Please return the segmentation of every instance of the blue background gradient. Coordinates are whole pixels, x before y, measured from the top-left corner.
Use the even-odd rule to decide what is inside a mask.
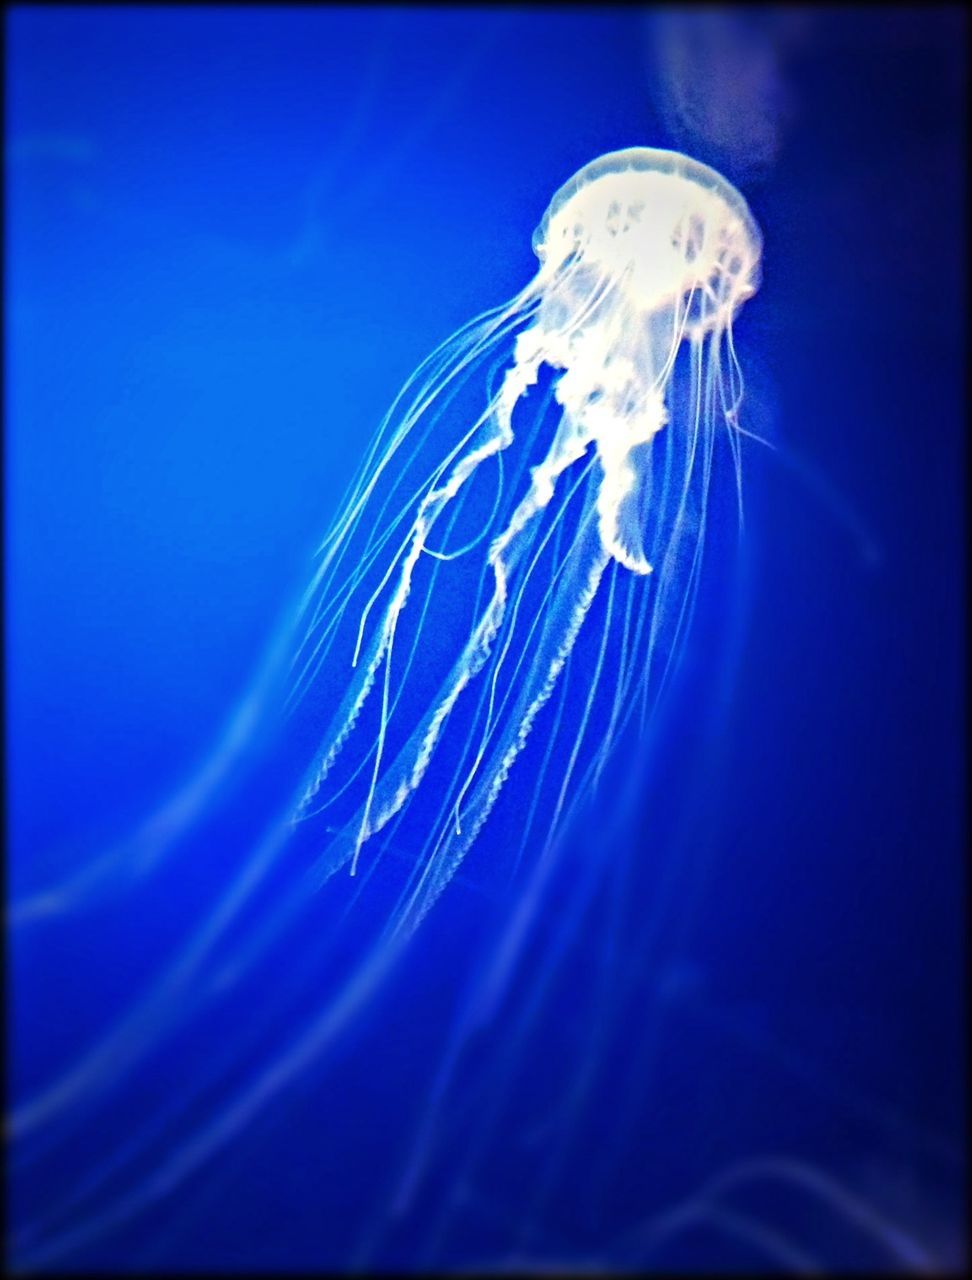
[[[625,145],[679,146],[659,108],[648,17],[629,9],[43,8],[8,10],[6,147],[6,635],[8,888],[16,897],[70,874],[173,790],[207,753],[288,608],[385,408],[422,357],[465,320],[513,295],[534,273],[530,237],[553,191],[590,158]],[[653,1037],[627,1060],[623,1038],[587,1099],[560,1183],[526,1241],[514,1229],[525,1193],[508,1170],[494,1174],[479,1226],[429,1240],[441,1193],[431,1190],[402,1238],[374,1245],[369,1262],[442,1266],[527,1258],[718,1269],[766,1264],[766,1250],[708,1226],[639,1256],[610,1245],[736,1162],[771,1153],[821,1171],[895,1222],[931,1256],[957,1266],[964,1256],[965,636],[965,18],[959,9],[810,11],[788,78],[788,110],[775,163],[758,173],[732,172],[764,232],[764,282],[736,329],[749,394],[745,422],[778,448],[746,447],[745,618],[718,738],[718,776],[694,801],[693,855],[669,888],[662,939],[636,979]],[[84,1266],[313,1268],[357,1258],[379,1195],[370,1182],[394,1096],[428,1080],[423,1048],[382,1057],[400,1027],[386,1002],[351,1068],[355,1090],[313,1079],[154,1212],[65,1261]],[[145,899],[101,949],[84,922],[12,936],[9,1020],[13,1091],[27,1094],[74,1035],[102,1025],[135,986]],[[740,1208],[791,1236],[824,1268],[905,1263],[837,1212],[770,1179]],[[691,687],[634,830],[649,863],[666,824],[666,769],[692,787]],[[227,854],[164,880],[158,916],[188,919],[227,873]],[[417,969],[407,986],[414,1025],[440,1020],[434,975]],[[538,1036],[521,1097],[542,1099],[544,1053],[559,1051]],[[702,637],[700,664],[729,641],[714,628]],[[15,1213],[29,1219],[45,1193],[30,1187]],[[233,830],[248,831],[246,797],[237,800]]]

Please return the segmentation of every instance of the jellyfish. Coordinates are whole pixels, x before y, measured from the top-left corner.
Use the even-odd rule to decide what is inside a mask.
[[[732,337],[733,315],[759,285],[761,235],[744,198],[714,170],[680,153],[641,147],[611,152],[586,165],[555,194],[532,239],[539,271],[516,298],[459,330],[424,363],[396,401],[329,537],[302,607],[306,625],[295,662],[293,694],[298,700],[323,670],[340,671],[342,638],[350,655],[346,693],[323,734],[296,806],[295,822],[331,812],[330,840],[317,868],[323,879],[344,865],[355,875],[368,841],[401,817],[418,791],[428,785],[438,811],[423,819],[424,843],[398,907],[396,920],[413,928],[462,863],[495,804],[554,690],[599,592],[610,591],[602,647],[592,654],[583,713],[574,719],[570,771],[575,774],[586,737],[587,777],[601,776],[612,742],[642,696],[664,621],[674,618],[673,639],[686,623],[699,564],[717,429],[724,424],[738,483],[741,377]],[[490,358],[486,387],[462,417],[454,402]],[[556,830],[575,797],[570,787],[554,798],[545,817],[548,833]],[[621,628],[621,651],[609,665],[607,631]],[[620,608],[616,573],[627,577],[632,593]],[[597,703],[610,707],[606,720],[595,725]],[[358,738],[352,761],[337,769]]]
[[[617,822],[637,795],[638,768],[617,764],[618,743],[639,738],[675,665],[694,610],[719,447],[724,444],[739,503],[742,375],[731,336],[735,313],[759,285],[761,237],[743,197],[713,169],[677,152],[632,147],[587,164],[556,193],[533,238],[539,269],[520,294],[462,327],[418,366],[385,417],[329,533],[300,605],[287,708],[303,776],[141,998],[64,1075],[15,1107],[9,1128],[18,1141],[56,1139],[55,1123],[98,1124],[99,1109],[160,1080],[159,1054],[190,1042],[199,1056],[198,1071],[182,1070],[182,1087],[22,1232],[20,1253],[32,1266],[85,1247],[165,1197],[342,1036],[390,976],[436,901],[451,882],[488,894],[498,873],[516,886],[504,899],[432,1087],[430,1111],[396,1193],[407,1202],[434,1147],[434,1117],[467,1041],[501,1003],[521,964],[526,942],[561,890],[561,838],[598,785],[610,785]],[[351,959],[342,932],[344,899],[330,911],[317,890],[343,870],[353,876],[352,906],[386,867],[393,897],[377,901],[375,934],[356,933]],[[595,851],[561,898],[557,944],[532,974],[537,992],[547,983],[605,868]],[[205,1016],[236,998],[247,1014],[211,1053]],[[530,1004],[502,1048],[505,1081],[530,1022]],[[197,821],[209,783],[204,775],[186,808]],[[209,1096],[204,1123],[178,1132],[181,1116],[199,1114]],[[300,922],[313,930],[313,946],[291,946]],[[497,840],[477,841],[486,822],[506,824]],[[151,873],[165,862],[152,840]],[[259,974],[273,974],[274,1001]]]

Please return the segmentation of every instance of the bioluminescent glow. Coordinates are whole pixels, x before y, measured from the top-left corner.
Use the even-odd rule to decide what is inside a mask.
[[[7,653],[9,1018],[7,1247],[13,1272],[470,1274],[959,1271],[966,1256],[962,1087],[962,743],[954,708],[962,686],[961,392],[966,359],[960,291],[966,28],[959,9],[658,7],[640,10],[238,6],[12,7],[7,25]],[[915,422],[934,423],[934,448],[915,451]]]
[[[531,862],[513,894],[433,1082],[433,1099],[447,1091],[467,1034],[502,997],[532,923],[548,909],[558,837],[596,783],[610,774],[618,814],[635,772],[611,752],[637,714],[645,724],[685,634],[699,578],[717,436],[726,435],[738,490],[741,377],[732,340],[733,315],[758,286],[761,237],[744,199],[713,170],[675,152],[637,148],[607,154],[582,169],[555,196],[533,239],[540,270],[520,294],[449,338],[415,373],[389,412],[329,537],[299,613],[305,630],[293,661],[290,704],[319,737],[319,753],[292,802],[270,822],[141,997],[60,1076],[14,1107],[9,1126],[14,1139],[58,1142],[57,1124],[96,1123],[98,1109],[158,1078],[157,1057],[258,971],[284,954],[287,977],[279,1001],[304,1000],[304,1011],[230,1090],[219,1084],[275,1026],[279,1006],[262,995],[215,1056],[206,1047],[196,1072],[116,1150],[103,1152],[74,1187],[22,1231],[17,1244],[28,1265],[40,1265],[92,1243],[167,1195],[326,1050],[370,1001],[441,891],[460,871],[480,830],[513,787],[517,758],[532,748],[532,766],[512,805],[514,863]],[[291,952],[287,930],[320,899],[315,890],[342,867],[366,881],[384,857],[405,868],[373,936],[359,934],[350,964],[326,969],[342,936],[340,914],[303,957]],[[217,780],[241,749],[234,736],[164,817],[173,840],[199,819]],[[605,868],[599,851],[576,882],[560,930],[570,936]],[[86,881],[41,896],[22,922],[71,912],[90,891]],[[431,1132],[426,1122],[396,1195],[407,1201],[427,1159]],[[217,1088],[201,1122],[179,1131],[175,1119]],[[312,878],[293,862],[305,832],[316,863]],[[160,837],[140,860],[143,873],[161,862]],[[118,861],[117,851],[96,864],[104,877]]]
[[[624,629],[623,653],[609,682],[603,646],[587,676],[587,703],[606,700],[612,709],[594,750],[593,773],[601,772],[619,725],[637,702],[653,660],[662,612],[675,596],[682,621],[699,563],[716,431],[725,426],[738,469],[737,420],[743,385],[732,342],[732,317],[758,286],[762,237],[743,198],[715,171],[679,153],[636,147],[606,155],[585,166],[555,195],[533,238],[540,271],[517,298],[464,328],[423,364],[390,412],[341,517],[323,547],[321,564],[304,604],[309,620],[298,658],[296,690],[301,693],[327,664],[340,664],[337,636],[352,621],[353,645],[347,692],[325,733],[298,808],[298,819],[329,810],[340,794],[344,813],[322,867],[325,875],[347,861],[354,875],[366,842],[400,813],[431,771],[460,699],[482,694],[462,724],[462,744],[433,783],[440,807],[399,908],[400,919],[419,920],[459,866],[491,811],[566,662],[612,561],[647,588],[616,624]],[[498,361],[503,375],[466,421],[447,408],[459,388],[485,360]],[[557,410],[529,415],[530,395],[546,368]],[[471,559],[475,570],[453,588],[425,567]],[[495,468],[490,499],[472,513],[463,509],[475,482],[489,465]],[[336,787],[335,764],[357,738],[359,755]],[[570,774],[591,720],[585,713],[568,757]],[[556,829],[570,791],[561,791],[546,827]],[[364,732],[362,712],[370,698],[381,706]],[[455,542],[454,527],[465,519],[468,536]],[[434,664],[444,669],[440,682],[427,678]],[[443,418],[450,428],[439,453]],[[416,697],[412,680],[428,691]]]

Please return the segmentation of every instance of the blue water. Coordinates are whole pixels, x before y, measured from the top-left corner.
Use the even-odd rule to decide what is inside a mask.
[[[534,273],[530,237],[554,190],[595,155],[628,145],[682,146],[738,182],[764,232],[764,282],[736,325],[750,427],[776,446],[745,448],[746,527],[716,520],[707,588],[680,684],[652,730],[616,853],[608,840],[634,757],[618,758],[498,1008],[470,1032],[442,1095],[435,1088],[469,1003],[467,982],[519,900],[502,829],[486,829],[468,880],[442,899],[416,949],[333,1039],[227,1141],[150,1204],[57,1253],[48,1264],[106,1270],[587,1265],[725,1270],[814,1262],[825,1269],[960,1263],[965,1256],[964,720],[965,19],[956,9],[809,14],[789,57],[776,153],[756,167],[742,148],[679,132],[658,77],[654,25],[632,10],[42,9],[7,11],[6,578],[8,892],[17,902],[89,869],[210,760],[312,570],[312,558],[386,408],[418,361],[468,318],[514,295]],[[36,1094],[122,1017],[240,869],[314,745],[312,706],[292,738],[247,738],[180,843],[140,880],[114,862],[76,909],[10,932],[10,1105]],[[375,941],[383,892],[376,876],[374,906],[337,933],[343,901],[310,900],[237,991],[97,1103],[65,1107],[13,1156],[9,1232],[27,1231],[138,1130],[158,1123],[152,1142],[65,1223],[65,1232],[116,1206],[299,1038]],[[299,851],[239,922],[237,942],[257,936],[307,867]],[[416,1144],[427,1154],[421,1179],[400,1193]],[[321,942],[334,930],[336,960],[326,969]],[[44,1234],[12,1257],[28,1268]]]

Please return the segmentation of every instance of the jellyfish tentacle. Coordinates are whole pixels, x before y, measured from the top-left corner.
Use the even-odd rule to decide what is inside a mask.
[[[488,714],[478,750],[483,751],[499,727],[507,723],[508,710],[518,688],[528,675],[528,655],[533,651],[537,632],[542,633],[543,622],[559,588],[570,559],[570,551],[562,557],[560,548],[565,525],[564,512],[588,476],[593,465],[593,459],[585,467],[566,493],[552,525],[540,540],[521,579],[505,620],[506,636],[493,662],[493,677],[487,690],[483,693],[474,717],[474,723],[480,720],[485,705]],[[525,589],[545,557],[552,565],[549,582],[535,610],[534,615],[519,650],[514,668],[507,676],[506,689],[498,705],[491,694],[508,654],[517,617]],[[456,812],[455,794],[468,757],[468,750],[444,792],[446,796],[436,820],[430,824],[430,833],[415,861],[415,870],[405,891],[406,895],[410,892],[421,870],[434,855],[449,824],[449,815]],[[552,539],[554,544],[553,554],[546,552]]]
[[[483,666],[501,626],[508,599],[510,578],[524,549],[518,538],[531,520],[551,502],[557,478],[595,442],[603,474],[597,496],[598,531],[604,553],[630,570],[646,575],[652,568],[643,557],[632,555],[620,540],[621,506],[637,480],[631,468],[631,450],[637,445],[649,446],[668,418],[662,395],[649,394],[640,405],[641,414],[620,418],[609,403],[607,419],[601,415],[582,381],[565,370],[555,386],[555,396],[565,408],[554,440],[543,463],[532,469],[530,487],[501,534],[493,542],[488,559],[495,575],[495,592],[460,662],[458,672],[427,719],[427,730],[420,744],[411,743],[412,774],[390,790],[388,777],[380,779],[377,758],[369,798],[359,829],[356,849],[394,814],[420,782],[446,718],[462,688]],[[452,806],[457,816],[455,835],[462,836],[458,813],[478,774],[493,728],[496,681],[506,648],[494,669],[484,730],[477,754]],[[700,420],[709,421],[711,405],[703,406],[701,392],[693,395],[695,413],[676,524],[677,529],[691,485]],[[517,341],[517,368],[535,363],[537,356],[522,358],[539,340],[547,340],[547,361],[558,345],[537,326],[522,333]],[[509,376],[497,400],[498,412],[505,404],[509,413],[522,391],[514,376]],[[675,334],[665,359],[670,362],[684,327],[684,312],[675,318]],[[688,582],[696,583],[699,553],[697,548]],[[380,786],[387,800],[376,808],[373,803]],[[704,394],[711,400],[714,384],[707,380]],[[615,370],[615,378],[626,378],[624,367]]]
[[[442,473],[442,464],[437,468],[432,486],[422,499],[405,542],[365,606],[359,626],[359,637],[354,656],[355,665],[359,665],[365,625],[372,607],[398,567],[397,585],[390,601],[387,605],[356,679],[324,738],[327,748],[313,771],[297,809],[296,818],[302,816],[322,784],[345,743],[372,688],[379,668],[388,651],[398,617],[408,597],[414,569],[425,548],[425,539],[436,521],[482,462],[508,446],[514,439],[510,419],[516,399],[511,390],[522,382],[524,390],[535,377],[537,364],[531,372],[518,362],[508,373],[498,398],[463,437],[463,444],[468,444],[476,434],[487,428],[485,441],[456,460],[444,484],[436,482]]]
[[[435,592],[435,578],[439,568],[435,565],[429,584],[425,588],[425,597],[415,630],[410,656],[399,680],[399,689],[390,712],[392,716],[404,693],[411,667],[417,656]],[[315,816],[325,811],[350,788],[374,754],[373,746],[341,786],[328,789],[327,798],[312,809],[304,811],[303,818]],[[529,441],[534,440],[543,427],[554,390],[551,385],[534,413],[532,423],[521,424],[519,435]],[[515,490],[527,469],[527,452],[525,448],[511,470],[508,485],[504,484],[504,489]],[[479,614],[487,578],[493,577],[488,562],[484,560],[472,614],[475,618]],[[489,520],[485,522],[477,540],[488,535],[490,524],[495,523],[501,497],[499,490]],[[532,573],[540,552],[549,540],[549,536],[542,540],[528,574]],[[452,505],[455,509],[448,528],[452,530],[462,499]],[[425,548],[435,560],[449,560],[455,552],[444,557]],[[504,454],[496,453],[497,462],[501,467]],[[416,734],[424,731],[420,724]],[[497,398],[491,395],[491,403]]]
[[[530,518],[544,507],[535,505],[534,484],[517,509],[517,515],[495,541],[490,558],[494,573],[494,592],[464,650],[430,710],[377,783],[370,812],[368,836],[375,834],[395,815],[422,780],[444,724],[460,694],[490,657],[497,634],[515,616],[518,603],[516,594],[508,613],[510,580],[531,543]],[[576,558],[576,543],[582,539],[580,533],[558,572],[557,595],[552,597],[553,582],[542,607],[550,610],[554,621],[561,613],[561,599],[577,593],[565,571]],[[317,877],[325,881],[351,857],[346,839],[332,842],[318,863]],[[551,528],[545,537],[517,589],[521,592],[552,532]],[[541,627],[541,637],[537,644],[541,650],[552,626],[550,618],[544,623],[539,615],[532,625]],[[548,477],[543,464],[532,472],[542,497]],[[567,425],[562,438],[576,442],[575,427]],[[529,668],[521,678],[528,689],[532,686],[533,675]],[[593,464],[589,464],[570,492],[575,492]],[[588,512],[582,532],[588,538],[591,519]],[[523,718],[524,708],[512,712],[516,724]],[[361,813],[351,821],[360,836]],[[521,652],[511,690],[525,657]],[[453,811],[456,802],[450,798],[446,807]],[[554,520],[563,518],[563,503]],[[564,453],[562,470],[570,465]],[[502,725],[510,723],[504,709]],[[504,779],[519,749],[509,761]],[[580,456],[574,448],[570,461]],[[425,858],[416,863],[419,873]],[[491,729],[487,722],[486,738]]]
[[[594,667],[588,679],[588,689],[579,726],[577,730],[551,818],[544,853],[548,853],[560,829],[560,819],[584,740],[589,726],[595,698],[600,692],[601,677],[604,670],[608,638],[611,630],[614,601],[615,576],[611,574],[606,608],[601,630],[601,638]],[[600,572],[594,587],[595,592],[601,580]]]
[[[437,361],[414,394],[398,425],[393,426],[408,389],[418,383],[418,374],[413,375],[384,418],[369,454],[342,512],[317,552],[322,558],[302,598],[297,614],[306,616],[314,606],[304,637],[293,659],[293,668],[300,662],[288,700],[291,706],[300,700],[322,664],[346,608],[384,548],[427,491],[435,486],[481,425],[481,417],[412,489],[390,518],[387,510],[405,482],[399,478],[372,517],[373,530],[346,579],[336,588],[334,580],[383,473],[408,438],[413,444],[410,454],[398,460],[402,477],[408,475],[449,403],[475,366],[518,327],[529,321],[536,304],[529,288],[511,303],[488,314],[477,324],[465,327],[441,345]],[[390,562],[392,572],[408,548],[410,529]]]
[[[517,400],[535,380],[539,363],[539,354],[522,355],[526,350],[518,337],[514,350],[514,364],[507,372],[500,392],[434,471],[427,493],[421,500],[417,515],[407,542],[411,541],[415,561],[426,548],[425,539],[434,522],[482,462],[510,445],[513,441],[512,412]],[[372,606],[394,570],[397,561],[393,561],[375,592],[366,604],[359,630],[359,640]],[[490,425],[494,428],[482,445],[468,453],[462,453],[484,425]],[[450,476],[443,486],[438,482],[447,472]]]
[[[412,933],[454,874],[487,819],[516,760],[523,749],[540,711],[549,699],[595,597],[609,558],[605,553],[594,522],[587,513],[571,556],[571,573],[558,592],[558,604],[546,621],[542,636],[513,713],[507,718],[505,731],[495,747],[466,806],[471,819],[458,836],[451,829],[428,862],[408,903],[398,913],[396,928]]]
[[[435,593],[436,583],[440,565],[436,564],[432,569],[430,580],[425,589],[425,597],[410,648],[389,713],[390,718],[394,716],[404,697],[410,672],[419,656],[421,641]],[[363,756],[361,760],[341,785],[328,790],[327,797],[304,816],[317,816],[332,807],[353,786],[369,763],[376,749],[376,743]],[[465,553],[469,548],[465,547],[455,552],[443,553],[427,551],[435,561],[446,562]],[[461,507],[461,502],[454,504],[455,508],[446,530],[446,543],[456,523]],[[503,479],[501,470],[496,501],[494,505],[493,516],[501,499]],[[495,456],[501,465],[503,454],[499,453]],[[480,533],[478,540],[486,534]]]
[[[318,547],[318,553],[322,553],[344,537],[352,516],[359,513],[379,476],[408,432],[409,425],[414,424],[450,382],[454,381],[485,347],[493,343],[497,334],[529,304],[529,289],[511,302],[489,309],[463,325],[445,339],[423,360],[406,380],[388,409],[362,462],[341,515]],[[401,407],[411,392],[411,405],[396,428],[392,426]],[[315,585],[312,581],[307,594],[312,594]]]
[[[428,489],[434,486],[453,460],[461,453],[471,435],[468,431],[438,464],[432,474],[412,490],[391,519],[386,513],[398,489],[398,485],[376,512],[371,522],[373,528],[366,545],[353,570],[340,586],[332,591],[327,584],[318,583],[315,590],[321,595],[307,634],[328,619],[326,629],[298,678],[306,684],[311,661],[318,670],[326,651],[320,652],[323,643],[333,638],[334,629],[350,599],[391,539],[392,535],[411,514]],[[526,291],[521,297],[521,311],[510,310],[512,317],[483,342],[480,355],[484,355],[518,326],[529,322],[535,306]],[[426,443],[433,427],[419,429],[416,421],[417,440],[411,457],[403,464],[407,470]],[[495,372],[508,362],[505,354],[494,364],[487,381],[491,388]],[[431,407],[430,400],[410,410],[410,418],[415,419],[418,413]],[[393,557],[396,564],[407,548],[407,535]],[[446,404],[441,404],[431,416],[434,424],[442,415]],[[496,398],[491,389],[486,402],[491,405]],[[427,554],[437,555],[432,548],[426,547]]]
[[[396,590],[387,606],[339,728],[326,736],[330,745],[304,791],[296,815],[299,819],[320,787],[348,736],[372,687],[382,662],[386,663],[381,721],[371,785],[361,816],[352,863],[354,869],[361,845],[377,828],[372,820],[372,807],[380,775],[387,724],[387,695],[391,650],[398,619],[407,601],[415,567],[425,548],[425,540],[433,526],[481,463],[513,443],[512,414],[517,401],[536,380],[540,363],[540,350],[522,341],[522,334],[514,348],[514,363],[506,373],[501,389],[476,429],[486,425],[487,435],[483,442],[458,459],[445,482],[433,488],[421,502],[412,527],[409,546],[399,572]],[[495,594],[464,651],[464,666],[435,709],[408,778],[402,782],[390,806],[381,814],[379,826],[395,813],[420,780],[445,719],[460,692],[485,661],[502,617],[502,600]]]
[[[497,631],[508,599],[509,585],[515,567],[525,548],[520,536],[530,521],[546,508],[553,497],[557,479],[576,461],[583,457],[590,443],[590,437],[575,419],[564,413],[550,449],[544,461],[532,470],[529,490],[512,515],[506,528],[495,540],[489,553],[489,562],[495,574],[496,592],[494,596],[498,608]],[[487,722],[479,752],[467,777],[455,800],[456,813],[473,782],[484,754],[491,724],[496,684],[502,665],[502,659],[494,668]],[[505,657],[509,639],[500,658]]]
[[[563,415],[560,427],[545,461],[531,470],[531,487],[514,512],[506,528],[494,541],[487,560],[494,573],[494,594],[453,673],[453,677],[429,718],[429,727],[413,765],[407,784],[396,789],[389,805],[374,816],[376,824],[366,832],[364,838],[383,826],[420,782],[445,719],[462,690],[490,658],[493,642],[503,626],[512,575],[528,544],[521,536],[531,520],[547,507],[553,496],[556,479],[586,452],[589,440],[575,422]],[[540,355],[525,344],[517,353],[530,352],[513,367],[501,393],[498,408],[501,432],[508,432],[507,444],[512,441],[511,414],[516,400],[535,379]]]

